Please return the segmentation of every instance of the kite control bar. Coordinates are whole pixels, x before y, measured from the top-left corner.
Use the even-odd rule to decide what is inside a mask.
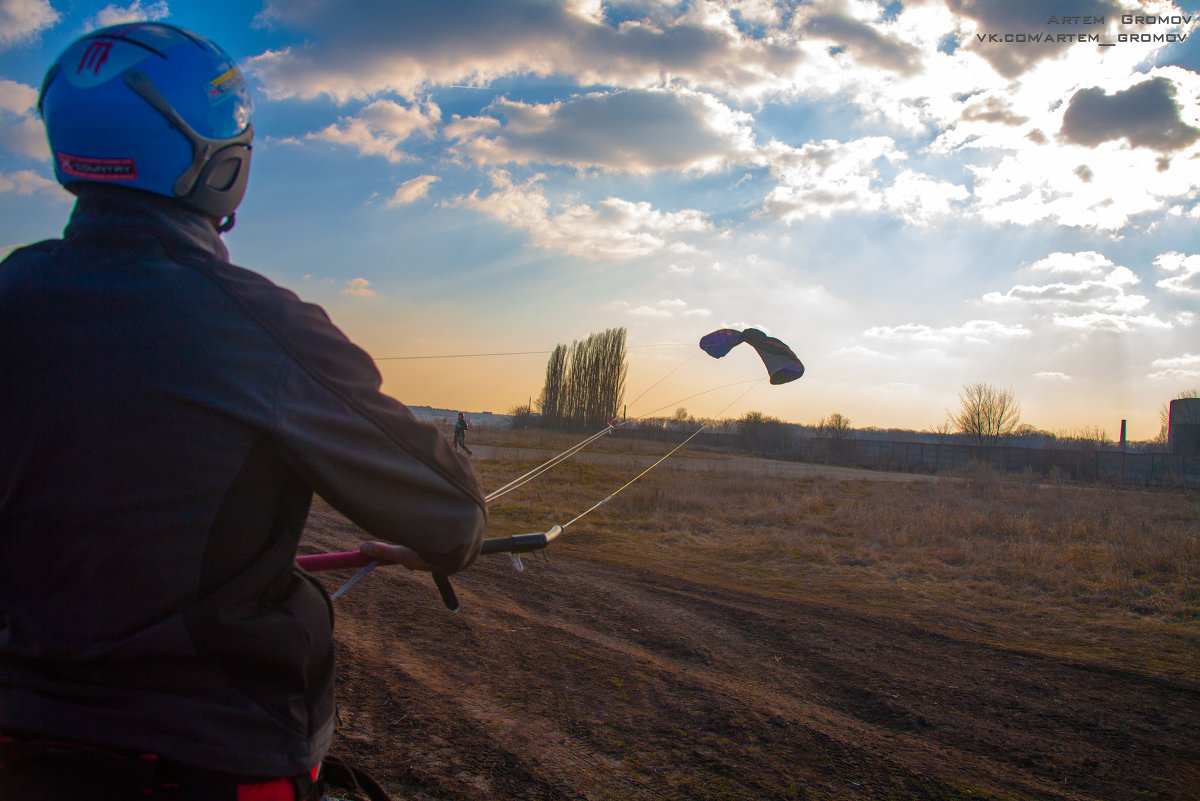
[[[519,571],[524,569],[519,554],[542,550],[562,533],[562,526],[556,525],[545,531],[487,539],[483,541],[479,554],[508,553],[512,559],[515,568]],[[308,572],[317,572],[358,567],[363,569],[330,597],[335,598],[381,562],[357,551],[340,552],[297,556],[296,563]],[[453,589],[445,575],[435,571],[434,579],[444,602],[452,611],[458,611],[459,605]]]
[[[484,540],[480,552],[481,554],[506,553],[517,555],[542,549],[561,534],[563,529],[561,525],[555,525],[545,532],[521,534]]]

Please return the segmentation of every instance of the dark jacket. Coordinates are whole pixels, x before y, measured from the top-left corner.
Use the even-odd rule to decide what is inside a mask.
[[[484,500],[468,464],[453,453],[437,430],[379,391],[380,377],[370,358],[346,339],[321,310],[253,273],[226,263],[227,252],[209,221],[154,195],[99,187],[80,196],[64,237],[17,250],[0,264],[0,727],[149,752],[199,767],[252,776],[292,775],[311,768],[328,749],[333,726],[332,611],[325,591],[293,563],[313,490],[375,537],[409,546],[449,573],[467,566],[478,552],[484,528]]]

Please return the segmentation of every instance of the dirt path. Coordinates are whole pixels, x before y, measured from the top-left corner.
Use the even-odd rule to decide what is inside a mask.
[[[839,608],[809,597],[783,600],[679,578],[652,564],[636,568],[607,564],[565,547],[518,574],[503,557],[485,557],[455,580],[464,611],[454,616],[441,607],[429,578],[395,569],[377,570],[337,603],[341,730],[334,750],[373,772],[401,799],[1189,799],[1200,798],[1200,684],[1024,653],[935,633],[887,616]],[[354,548],[362,534],[320,503],[311,516],[305,551]],[[328,576],[329,587],[347,577]]]

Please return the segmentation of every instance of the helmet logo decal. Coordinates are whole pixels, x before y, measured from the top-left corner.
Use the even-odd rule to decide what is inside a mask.
[[[56,154],[60,169],[65,174],[77,178],[104,181],[136,180],[137,176],[136,166],[133,159],[108,159],[73,156],[60,152]]]
[[[210,102],[215,103],[231,96],[244,82],[240,70],[234,66],[207,84],[206,89]]]
[[[76,73],[82,72],[86,68],[92,69],[94,74],[98,75],[102,66],[106,63],[113,42],[98,40],[90,42],[83,55],[77,68]]]

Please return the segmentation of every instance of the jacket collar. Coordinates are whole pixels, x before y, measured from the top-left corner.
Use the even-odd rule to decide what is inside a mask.
[[[184,207],[177,202],[151,193],[124,188],[84,185],[77,189],[78,198],[64,233],[67,238],[99,229],[135,229],[148,231],[159,237],[165,236],[199,248],[216,256],[223,261],[228,261],[228,250],[208,218]]]

